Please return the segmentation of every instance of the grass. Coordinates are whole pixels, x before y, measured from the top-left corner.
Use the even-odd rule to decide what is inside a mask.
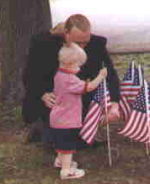
[[[149,172],[150,170],[150,157],[146,155],[145,145],[140,143],[134,142],[122,136],[117,134],[117,129],[125,125],[122,123],[110,124],[110,130],[112,154],[112,167],[109,167],[108,160],[108,153],[107,146],[102,146],[94,149],[90,148],[82,151],[75,155],[75,159],[79,162],[81,168],[85,169],[87,175],[83,178],[78,180],[61,181],[59,178],[59,170],[53,168],[53,163],[55,155],[54,151],[52,149],[48,151],[44,150],[42,144],[40,143],[25,144],[24,140],[26,135],[26,131],[21,117],[21,110],[20,106],[14,107],[9,109],[5,108],[1,103],[0,106],[0,174],[0,184],[149,184],[150,178]],[[127,67],[127,63],[133,60],[139,63],[144,64],[145,78],[149,80],[150,78],[150,68],[149,66],[150,54],[139,54],[117,55],[113,55],[111,56],[121,79]],[[103,137],[106,137],[106,126],[102,130]],[[45,164],[49,162],[49,165]]]
[[[150,179],[149,172],[150,166],[149,162],[149,158],[145,154],[145,148],[143,144],[131,142],[131,141],[117,134],[113,134],[116,132],[116,126],[111,125],[111,140],[112,154],[113,164],[110,168],[108,162],[107,150],[107,146],[103,146],[96,148],[90,148],[81,151],[75,155],[75,159],[79,162],[81,167],[85,169],[87,175],[83,178],[78,180],[61,181],[59,178],[59,170],[53,168],[53,162],[55,155],[54,150],[49,150],[49,152],[44,151],[43,147],[41,143],[34,143],[26,144],[23,142],[24,138],[24,133],[22,129],[16,132],[12,132],[11,130],[1,133],[0,140],[0,184],[141,184],[148,184]],[[45,165],[45,160],[48,158],[49,166]]]
[[[111,55],[112,60],[113,60],[115,68],[116,68],[120,78],[121,80],[127,68],[129,62],[134,61],[136,65],[141,64],[143,66],[145,79],[150,80],[150,63],[149,65],[150,57],[150,53],[139,53],[135,54],[117,54]]]

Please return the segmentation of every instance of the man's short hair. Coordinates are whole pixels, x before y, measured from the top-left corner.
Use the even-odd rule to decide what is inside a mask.
[[[73,14],[75,15],[71,15],[66,21],[65,24],[65,28],[68,32],[71,31],[72,28],[75,27],[84,32],[85,31],[89,30],[91,26],[90,27],[90,23],[89,21],[84,15],[80,14]]]

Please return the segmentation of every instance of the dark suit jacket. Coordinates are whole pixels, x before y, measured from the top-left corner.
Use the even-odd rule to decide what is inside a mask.
[[[63,45],[64,41],[61,36],[53,36],[49,33],[43,33],[45,34],[40,34],[33,37],[31,42],[31,46],[29,52],[29,57],[26,68],[24,74],[23,80],[25,88],[26,94],[25,92],[25,97],[23,101],[23,117],[26,122],[31,122],[35,121],[40,117],[47,118],[49,113],[49,109],[45,107],[42,101],[41,102],[41,97],[45,92],[49,92],[53,91],[53,78],[56,71],[58,67],[58,61],[57,57],[59,49]],[[98,73],[100,68],[106,66],[108,70],[108,75],[107,80],[109,85],[111,100],[118,102],[120,97],[119,88],[119,80],[115,69],[106,49],[106,38],[98,36],[91,35],[91,39],[85,49],[86,53],[87,53],[88,59],[85,65],[81,69],[80,73],[77,75],[82,79],[93,79]],[[84,115],[90,102],[90,98],[92,93],[88,93],[83,96]]]

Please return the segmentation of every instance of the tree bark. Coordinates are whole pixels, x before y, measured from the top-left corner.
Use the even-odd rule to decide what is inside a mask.
[[[0,93],[1,101],[16,104],[21,103],[24,91],[22,83],[22,72],[27,59],[28,52],[30,40],[32,35],[40,32],[45,31],[51,28],[51,16],[49,8],[49,0],[0,0]]]

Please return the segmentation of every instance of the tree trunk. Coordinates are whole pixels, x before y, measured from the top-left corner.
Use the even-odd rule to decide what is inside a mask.
[[[51,25],[51,19],[49,7],[49,1],[47,0],[0,0],[0,91],[1,101],[6,102],[10,104],[17,104],[21,102],[23,94],[22,77],[22,72],[27,59],[29,44],[31,36],[40,32],[50,29]]]
[[[8,95],[10,91],[12,82],[11,83],[14,73],[15,73],[14,66],[14,51],[15,45],[13,41],[15,38],[14,32],[11,27],[12,27],[12,25],[10,21],[10,7],[9,0],[4,1],[2,0],[0,2],[0,52],[0,62],[1,66],[0,70],[1,76],[0,87],[1,101],[3,101],[7,99],[7,96],[9,99],[9,95]]]

